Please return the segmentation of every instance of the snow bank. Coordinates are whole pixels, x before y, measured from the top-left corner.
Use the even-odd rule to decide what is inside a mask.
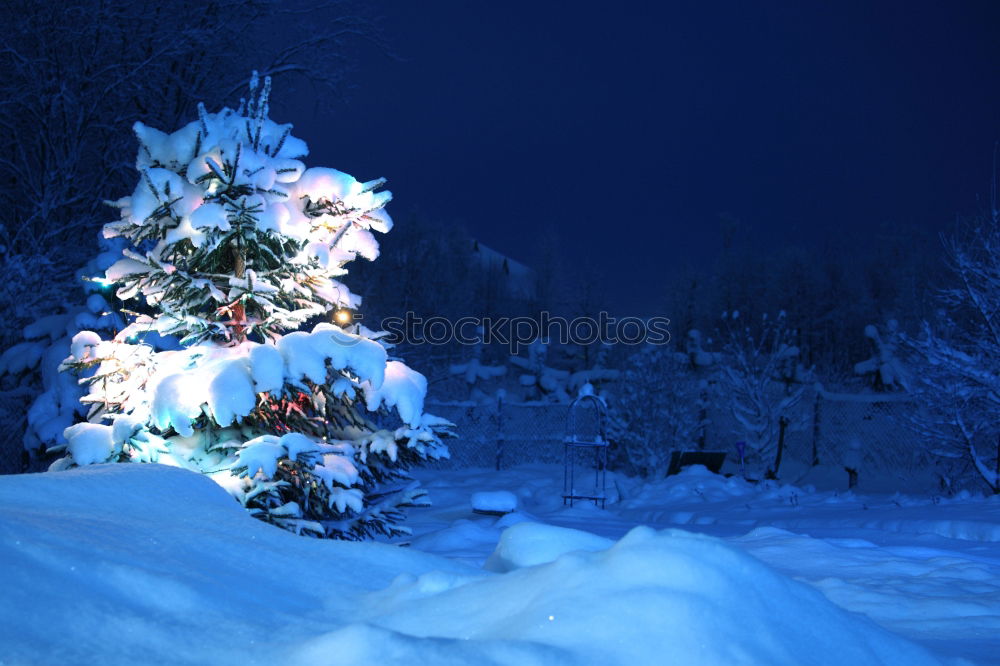
[[[608,550],[567,554],[550,563],[484,579],[470,579],[433,573],[419,577],[402,576],[387,590],[368,595],[368,608],[377,609],[366,626],[342,629],[316,639],[295,653],[299,664],[387,663],[409,657],[420,663],[434,663],[437,656],[454,654],[442,663],[473,663],[662,664],[829,664],[939,664],[926,650],[886,632],[867,619],[838,609],[814,589],[791,580],[716,539],[673,530],[657,533],[647,528],[637,528]],[[430,639],[418,643],[413,637]]]
[[[299,537],[254,519],[210,478],[186,470],[158,465],[108,465],[88,466],[63,472],[0,477],[0,662],[7,664],[262,664],[285,663],[282,653],[318,634],[346,626],[357,613],[361,593],[384,588],[402,571],[418,576],[431,571],[479,576],[484,574],[439,557],[383,544],[340,542]]]
[[[627,493],[628,498],[621,503],[624,508],[646,506],[652,503],[664,503],[670,500],[689,500],[694,497],[704,501],[719,501],[753,495],[760,491],[756,486],[737,476],[725,477],[711,472],[701,465],[693,465],[683,469],[680,473],[660,480],[638,484]]]
[[[786,577],[719,540],[678,531],[638,528],[610,547],[589,553],[579,547],[592,536],[516,525],[505,533],[506,552],[541,553],[531,539],[556,541],[554,561],[493,575],[418,551],[379,544],[320,541],[298,537],[250,518],[224,491],[202,475],[156,465],[102,465],[59,473],[0,477],[0,658],[9,663],[124,663],[459,664],[658,664],[668,661],[689,664],[939,664],[928,652],[829,602],[819,592]],[[529,561],[519,556],[508,559],[515,566]]]

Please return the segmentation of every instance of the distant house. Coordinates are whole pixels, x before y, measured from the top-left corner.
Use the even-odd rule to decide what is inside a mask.
[[[536,272],[529,267],[483,244],[477,240],[473,240],[471,251],[473,263],[482,267],[491,293],[496,297],[517,302],[530,302],[536,297]]]

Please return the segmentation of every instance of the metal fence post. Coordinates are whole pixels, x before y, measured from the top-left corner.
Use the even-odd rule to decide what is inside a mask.
[[[700,450],[706,449],[707,441],[707,432],[709,424],[708,399],[708,392],[706,388],[699,393],[699,399],[701,403],[699,407],[699,421],[700,419],[698,446]]]
[[[503,395],[497,395],[497,417],[496,421],[497,425],[496,448],[496,471],[502,470],[502,462],[505,436],[504,435],[503,408]]]
[[[821,408],[822,392],[817,388],[814,402],[813,415],[812,442],[812,466],[819,466],[818,445],[821,425]]]

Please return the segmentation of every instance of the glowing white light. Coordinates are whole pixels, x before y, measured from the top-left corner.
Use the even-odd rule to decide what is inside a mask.
[[[338,324],[344,325],[351,322],[352,316],[350,312],[346,310],[338,310],[335,314],[335,319]]]

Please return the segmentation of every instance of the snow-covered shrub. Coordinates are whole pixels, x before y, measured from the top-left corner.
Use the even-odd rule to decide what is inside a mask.
[[[660,346],[647,345],[635,348],[628,358],[609,405],[610,437],[613,443],[612,454],[616,465],[631,473],[647,477],[661,477],[667,473],[671,451],[696,448],[704,418],[706,382],[693,371],[686,356]]]
[[[958,475],[969,472],[984,482],[996,493],[1000,493],[1000,428],[996,425],[1000,403],[1000,221],[995,206],[992,216],[967,222],[958,234],[945,241],[947,260],[956,280],[940,294],[944,308],[936,325],[925,322],[919,338],[904,338],[914,372],[913,391],[919,406],[912,419],[917,431],[939,456],[959,463],[951,473]]]
[[[519,384],[526,390],[525,399],[568,403],[571,399],[566,386],[571,374],[567,371],[547,366],[548,345],[539,338],[528,345],[528,357],[510,356],[510,363],[526,371],[518,377]]]
[[[38,306],[38,297],[52,297],[47,306],[48,314],[29,323],[21,329],[21,339],[11,344],[7,344],[0,358],[0,375],[14,378],[21,387],[39,387],[27,409],[23,445],[32,459],[39,459],[47,450],[66,445],[63,429],[84,418],[86,407],[79,401],[86,391],[78,380],[89,372],[86,368],[76,372],[59,372],[60,365],[70,352],[71,339],[81,330],[97,331],[106,336],[113,335],[124,326],[124,321],[109,301],[115,300],[109,286],[86,278],[101,273],[122,255],[119,240],[101,238],[99,242],[100,252],[75,274],[81,288],[82,304],[67,303],[67,294],[52,295],[43,286],[35,284],[31,278],[44,278],[46,267],[43,261],[34,266],[39,276],[28,270],[24,279],[29,288],[22,293],[21,300],[33,300]]]
[[[483,362],[483,345],[482,338],[484,329],[481,325],[477,330],[477,342],[470,347],[470,356],[468,360],[462,363],[449,365],[449,374],[462,377],[469,390],[469,400],[480,402],[488,399],[487,394],[477,385],[482,381],[487,381],[504,376],[507,372],[507,365],[491,365]]]
[[[908,371],[898,355],[901,334],[898,323],[895,319],[889,319],[881,332],[875,325],[867,325],[864,330],[865,337],[870,340],[873,346],[873,355],[867,360],[857,363],[854,367],[854,374],[866,377],[871,387],[878,391],[908,391],[910,382]]]
[[[720,355],[714,352],[710,352],[703,349],[704,342],[702,334],[698,329],[693,329],[688,332],[685,342],[685,352],[692,367],[699,368],[709,368],[717,363]]]
[[[119,299],[141,295],[156,314],[136,317],[110,341],[86,330],[74,336],[65,368],[95,368],[84,403],[89,405],[88,421],[66,428],[66,454],[52,469],[108,461],[157,462],[184,467],[210,476],[259,518],[300,533],[349,539],[404,533],[402,511],[425,496],[405,472],[410,465],[448,454],[440,439],[448,424],[423,412],[426,379],[399,361],[390,360],[377,335],[361,326],[341,327],[322,321],[307,331],[295,330],[340,308],[356,308],[361,300],[336,278],[347,273],[345,265],[359,256],[374,261],[379,249],[372,231],[389,232],[393,223],[383,207],[391,199],[381,179],[363,183],[335,169],[305,166],[306,144],[268,117],[269,78],[259,89],[254,75],[250,99],[238,108],[210,114],[200,105],[198,119],[170,135],[137,123],[139,180],[132,195],[117,201],[121,218],[104,226],[105,236],[127,240],[124,257],[106,269],[106,279],[119,284]],[[158,352],[140,340],[147,332],[181,337],[182,349]]]
[[[0,329],[3,333],[0,343],[5,350],[20,341],[18,337],[24,326],[31,323],[38,312],[46,312],[50,313],[61,305],[63,300],[63,290],[56,277],[60,273],[48,257],[42,254],[8,253],[9,247],[0,245],[0,310],[4,316],[4,323]]]
[[[783,437],[788,428],[801,426],[792,420],[793,409],[803,397],[805,386],[801,383],[805,374],[799,363],[799,349],[792,344],[792,331],[788,328],[784,311],[772,320],[764,316],[757,331],[741,322],[738,311],[722,317],[728,324],[728,334],[723,350],[723,360],[719,369],[717,387],[723,402],[727,404],[737,426],[734,434],[746,443],[746,463],[749,468],[764,472],[769,479],[777,476],[783,452]]]
[[[578,395],[580,391],[585,385],[589,384],[598,390],[602,389],[604,385],[613,383],[620,379],[622,373],[618,369],[609,367],[609,357],[612,347],[608,344],[601,344],[598,348],[595,361],[591,367],[573,372],[567,380],[567,390],[570,395]]]

